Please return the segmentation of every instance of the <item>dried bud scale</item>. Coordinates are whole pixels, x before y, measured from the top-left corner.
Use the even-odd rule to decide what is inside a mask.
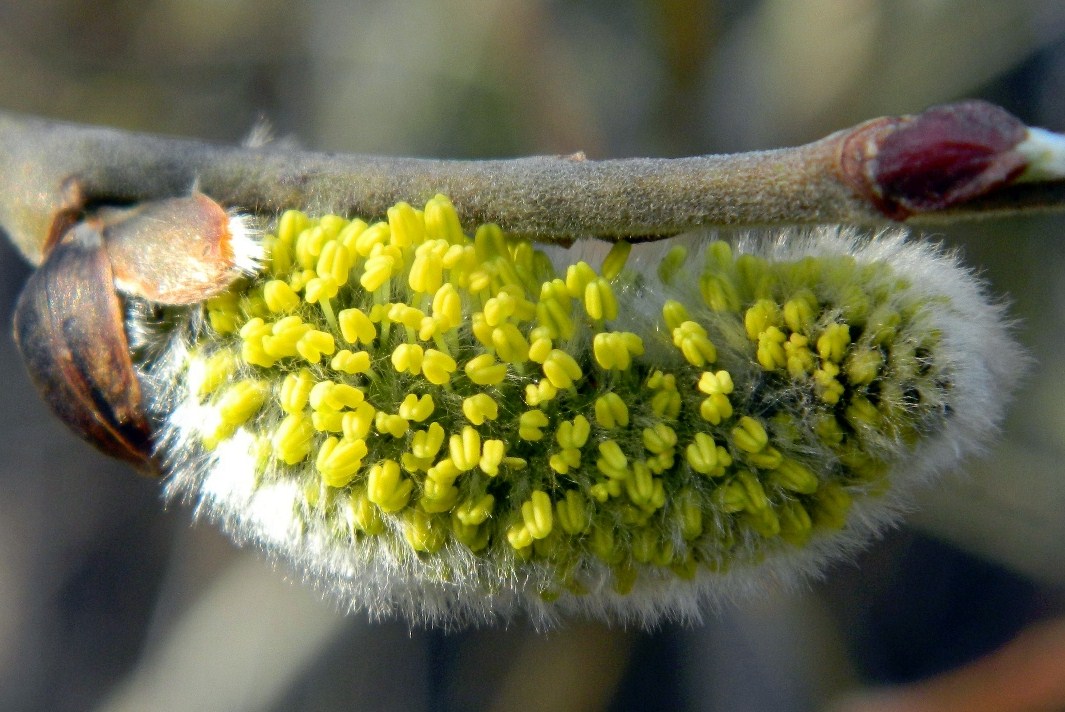
[[[448,199],[438,195],[421,209],[398,203],[380,223],[288,211],[270,228],[262,274],[194,307],[171,341],[172,378],[150,379],[171,495],[190,500],[240,540],[252,540],[302,569],[308,578],[359,610],[452,624],[493,620],[525,611],[543,626],[569,613],[643,622],[698,615],[701,602],[814,572],[828,558],[857,545],[891,518],[914,485],[982,443],[1001,418],[1002,402],[1024,361],[982,289],[953,258],[895,232],[866,237],[838,228],[749,235],[732,244],[692,235],[661,244],[614,247],[592,242],[546,250],[487,225],[466,236]]]

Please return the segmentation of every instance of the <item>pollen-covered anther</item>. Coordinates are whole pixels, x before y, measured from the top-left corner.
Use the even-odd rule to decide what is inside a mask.
[[[817,351],[823,360],[832,362],[837,364],[843,361],[847,347],[850,343],[850,327],[846,324],[834,323],[828,325],[817,340]]]
[[[491,354],[481,354],[469,360],[464,367],[465,373],[474,384],[485,386],[495,386],[503,382],[507,372],[507,364],[498,362]]]
[[[393,366],[398,373],[409,373],[413,375],[419,375],[422,370],[425,351],[420,345],[404,343],[397,346],[392,353],[391,360]]]
[[[266,282],[263,288],[263,296],[268,308],[274,313],[284,313],[291,312],[300,305],[301,300],[298,294],[284,281],[275,279]]]
[[[443,385],[450,382],[451,375],[457,368],[457,364],[451,356],[436,349],[427,349],[424,353],[421,369],[426,380],[435,385]]]
[[[784,368],[788,363],[787,354],[784,346],[788,337],[776,326],[770,326],[758,334],[756,358],[761,366],[768,371]]]
[[[449,442],[449,451],[452,462],[460,471],[464,472],[477,467],[481,458],[481,440],[479,432],[473,426],[464,426],[461,433],[451,435]]]
[[[739,420],[737,426],[731,430],[733,443],[740,449],[748,453],[757,453],[763,450],[768,444],[768,435],[763,425],[757,420],[749,416],[742,416]]]
[[[716,349],[708,337],[706,330],[703,326],[693,321],[685,321],[672,332],[673,342],[676,347],[680,349],[686,360],[694,366],[700,368],[715,360],[717,356]]]
[[[528,441],[539,441],[544,437],[543,428],[547,427],[550,421],[544,412],[538,409],[523,412],[519,418],[519,425],[518,434],[521,439]]]
[[[612,321],[618,318],[618,307],[615,295],[608,281],[602,278],[597,278],[585,285],[584,294],[584,303],[586,312],[590,318],[596,321]]]
[[[365,312],[357,308],[349,308],[338,313],[337,317],[341,333],[346,342],[350,344],[361,343],[367,345],[371,344],[377,336],[376,327]]]
[[[631,364],[631,357],[643,355],[644,351],[643,340],[637,335],[630,332],[600,332],[593,338],[593,353],[598,364],[604,369],[627,370]]]
[[[335,342],[332,334],[319,330],[312,329],[303,334],[297,342],[296,347],[297,352],[310,364],[318,364],[323,356],[331,356],[335,350]]]
[[[473,425],[477,426],[481,425],[488,420],[497,420],[499,413],[498,404],[491,396],[485,393],[478,393],[463,400],[462,408],[465,416]]]
[[[343,487],[350,483],[356,472],[362,467],[362,460],[368,452],[365,441],[361,440],[339,439],[335,437],[327,437],[319,449],[316,461],[316,468],[320,473],[325,484],[331,487]]]
[[[421,423],[434,413],[435,404],[431,394],[425,394],[419,397],[413,393],[408,393],[401,403],[398,410],[398,414],[405,419]]]
[[[522,504],[521,508],[522,518],[527,532],[534,539],[544,539],[549,535],[553,527],[553,509],[551,500],[548,494],[542,490],[535,490],[527,501]]]
[[[561,390],[573,387],[574,382],[580,379],[583,375],[581,368],[570,354],[559,349],[553,349],[545,360],[542,367],[544,375],[554,387]]]
[[[342,349],[336,353],[330,363],[330,367],[336,370],[352,375],[365,373],[369,371],[371,367],[371,358],[369,352],[365,351],[352,352],[346,349]]]
[[[396,512],[406,507],[409,502],[413,488],[413,481],[402,477],[399,464],[392,460],[384,460],[373,465],[369,471],[367,481],[367,498],[385,512]]]
[[[594,412],[596,420],[600,427],[607,429],[612,429],[616,427],[628,428],[629,420],[629,411],[623,399],[616,393],[611,392],[597,398],[594,405]]]

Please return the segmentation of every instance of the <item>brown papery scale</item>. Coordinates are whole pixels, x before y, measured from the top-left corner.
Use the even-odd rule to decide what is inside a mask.
[[[235,269],[228,214],[217,203],[199,193],[186,197],[147,202],[130,208],[104,209],[67,230],[28,281],[17,303],[14,318],[15,339],[34,383],[55,414],[78,435],[106,453],[133,464],[145,474],[159,474],[153,458],[153,435],[145,410],[125,327],[122,293],[162,304],[187,304],[202,301],[225,290],[239,272]]]

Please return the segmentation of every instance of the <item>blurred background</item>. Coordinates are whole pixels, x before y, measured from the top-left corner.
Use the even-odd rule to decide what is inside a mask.
[[[506,629],[451,633],[345,615],[206,525],[191,525],[188,508],[161,502],[159,488],[89,450],[52,421],[36,398],[4,329],[0,358],[8,377],[0,423],[0,710],[818,710],[850,690],[909,682],[953,668],[1000,646],[1025,626],[1065,613],[1065,477],[1065,247],[1062,215],[960,225],[938,232],[1012,302],[1020,337],[1038,361],[1023,381],[1003,438],[927,495],[905,525],[809,587],[708,613],[703,624],[636,632],[578,623],[544,637],[517,621]],[[994,100],[1033,125],[1065,131],[1065,4],[1057,0],[808,0],[390,0],[282,2],[278,0],[53,0],[37,3],[0,2],[0,108],[69,120],[231,142],[240,141],[261,118],[305,147],[325,150],[461,158],[586,151],[590,158],[685,155],[757,149],[806,142],[861,120],[971,96]],[[28,270],[7,243],[0,245],[0,304],[5,322]]]

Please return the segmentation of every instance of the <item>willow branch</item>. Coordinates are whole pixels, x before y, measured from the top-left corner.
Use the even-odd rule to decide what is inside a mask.
[[[580,236],[637,240],[666,236],[698,227],[839,222],[862,224],[947,218],[954,219],[1065,206],[1062,137],[1027,127],[1003,110],[981,101],[936,107],[918,115],[875,119],[799,147],[748,153],[673,159],[588,160],[579,155],[484,161],[453,161],[358,156],[295,150],[277,146],[239,147],[75,125],[0,113],[0,224],[21,252],[35,264],[67,227],[97,207],[184,195],[195,187],[227,206],[265,214],[291,207],[369,217],[383,216],[388,206],[403,200],[419,205],[438,192],[448,195],[467,224],[497,223],[507,230],[543,241],[567,243]]]

